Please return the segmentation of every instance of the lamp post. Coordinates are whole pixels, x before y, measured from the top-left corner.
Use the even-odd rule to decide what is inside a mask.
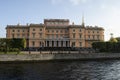
[[[42,41],[42,51],[44,48],[44,43]]]
[[[113,37],[113,33],[110,33],[111,37],[112,39]]]
[[[40,47],[40,54],[41,52],[44,48],[44,43],[42,41],[42,45]]]

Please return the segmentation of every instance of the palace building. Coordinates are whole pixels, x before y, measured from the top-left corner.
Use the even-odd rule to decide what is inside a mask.
[[[82,24],[78,25],[74,24],[75,23],[70,24],[70,21],[67,19],[44,19],[44,23],[38,24],[33,24],[19,25],[21,24],[13,25],[7,25],[6,30],[6,37],[9,38],[25,38],[27,41],[27,46],[28,48],[32,48],[49,47],[86,47],[91,47],[91,45],[93,42],[100,41],[104,41],[104,29],[102,27],[94,26],[96,27],[89,26],[85,26],[84,21],[83,19]]]

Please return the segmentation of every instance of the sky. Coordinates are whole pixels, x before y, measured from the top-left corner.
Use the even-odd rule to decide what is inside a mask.
[[[116,37],[120,37],[120,0],[0,0],[0,38],[5,37],[6,37],[6,29],[5,29],[7,25],[15,25],[19,23],[19,24],[24,25],[32,23],[38,24],[43,22],[44,19],[69,19],[71,24],[73,22],[76,24],[81,25],[82,21],[82,17],[84,14],[84,20],[86,27],[87,25],[92,26],[96,26],[103,27],[105,30],[105,40],[109,40],[110,36],[110,33],[113,33],[113,36]]]

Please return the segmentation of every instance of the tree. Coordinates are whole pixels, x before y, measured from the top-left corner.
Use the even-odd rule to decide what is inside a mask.
[[[92,45],[93,48],[96,49],[97,49],[101,52],[120,52],[120,42],[94,42]]]
[[[21,50],[25,48],[26,48],[26,39],[22,38],[15,38],[11,39],[5,38],[1,38],[0,41],[0,51],[7,53],[9,51],[17,52],[16,51],[19,53],[20,51]]]
[[[17,48],[21,50],[22,49],[26,48],[26,39],[22,38],[13,38],[12,41],[12,46],[13,48]]]
[[[116,38],[119,43],[120,41],[120,37],[118,37]]]
[[[5,51],[3,52],[7,53],[11,47],[11,39],[3,38],[1,38],[0,41],[0,45],[1,51]]]
[[[118,42],[118,40],[117,39],[113,37],[113,33],[109,34],[111,35],[111,37],[109,41],[110,42]]]
[[[97,49],[101,52],[105,52],[106,50],[106,43],[104,42],[94,42],[93,44],[92,42],[92,47],[96,50]]]
[[[111,42],[117,42],[119,41],[115,38],[112,38],[108,41]]]
[[[24,37],[21,41],[21,46],[23,49],[26,48],[26,39]]]

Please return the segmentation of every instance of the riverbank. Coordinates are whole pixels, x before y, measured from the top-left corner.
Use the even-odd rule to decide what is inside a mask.
[[[18,61],[27,61],[25,62],[34,61],[50,61],[54,60],[52,61],[59,60],[96,60],[111,59],[120,59],[120,53],[88,53],[84,54],[86,53],[82,54],[84,53],[78,54],[79,53],[62,54],[64,53],[54,54],[55,53],[50,54],[44,53],[45,54],[41,53],[43,54],[0,54],[0,62],[11,62],[15,61],[13,62]]]

